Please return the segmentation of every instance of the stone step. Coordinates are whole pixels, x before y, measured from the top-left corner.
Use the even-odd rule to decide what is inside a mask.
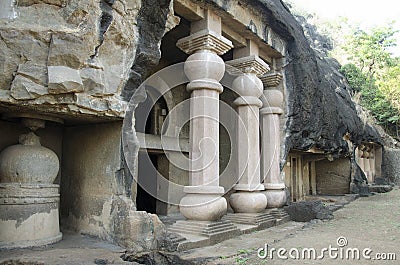
[[[283,209],[274,209],[269,212],[269,213],[276,218],[279,218],[288,216],[288,213]]]
[[[379,185],[373,184],[369,186],[369,191],[372,192],[379,193],[383,193],[390,192],[393,188],[393,186],[389,185]]]
[[[275,222],[276,219],[274,218],[268,218],[256,220],[242,218],[238,218],[232,217],[231,221],[235,223],[240,223],[244,224],[257,225],[267,222]]]
[[[279,224],[285,223],[291,221],[291,219],[289,215],[285,210],[286,209],[273,209],[268,211],[275,219],[276,217],[276,225],[281,225]]]
[[[230,218],[227,220],[231,220],[233,222],[249,222],[260,223],[270,221],[274,221],[275,219],[274,217],[270,215],[267,215],[265,216],[256,217],[252,218],[250,217],[234,216],[231,217],[229,216],[226,218]]]
[[[171,233],[170,232],[169,237],[170,242],[174,244],[182,242],[186,240],[186,238],[176,233]]]
[[[168,228],[169,231],[177,233],[183,233],[183,232],[196,234],[205,235],[217,234],[226,231],[233,230],[237,229],[229,222],[224,221],[226,222],[221,222],[221,224],[217,226],[210,227],[203,224],[198,224],[191,222],[177,222]]]
[[[232,230],[232,229],[220,228],[222,229],[208,231],[206,230],[192,228],[184,227],[181,227],[177,228],[169,228],[168,231],[176,233],[189,233],[203,235],[207,236],[208,235],[212,235],[227,231]],[[235,228],[233,229],[234,231],[235,229]]]
[[[232,224],[228,221],[224,221],[224,220],[212,222],[206,221],[202,221],[184,220],[180,220],[176,222],[175,221],[174,225],[181,224],[188,226],[193,225],[191,226],[199,227],[199,226],[211,228],[218,227],[222,227],[227,225],[231,225]]]
[[[176,222],[172,225],[168,227],[168,231],[176,233],[186,238],[191,241],[187,236],[192,234],[197,241],[206,242],[202,239],[196,239],[198,236],[208,238],[208,244],[214,244],[222,241],[239,235],[240,231],[233,223],[227,220],[213,222],[197,221],[192,221],[188,220],[184,221],[181,220]],[[198,245],[193,243],[193,242],[189,244],[187,241],[181,243],[187,246],[192,245]]]
[[[201,224],[190,223],[180,222],[176,222],[171,226],[169,227],[184,228],[196,230],[201,229],[201,231],[207,231],[209,232],[222,230],[227,228],[231,226],[232,225],[229,221],[229,223],[224,223],[217,226],[211,226],[213,227],[203,225]]]

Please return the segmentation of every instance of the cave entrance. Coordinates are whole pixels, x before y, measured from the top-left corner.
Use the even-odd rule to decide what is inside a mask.
[[[157,213],[156,201],[157,185],[156,186],[157,180],[157,155],[149,155],[145,152],[140,152],[138,159],[139,163],[138,176],[138,181],[136,202],[137,210],[144,211],[155,214]]]
[[[167,213],[167,204],[161,200],[161,192],[168,191],[168,187],[164,186],[169,184],[164,181],[162,187],[160,186],[161,178],[169,179],[169,163],[162,149],[157,148],[159,145],[161,137],[167,126],[166,118],[168,111],[167,105],[165,99],[155,89],[150,87],[146,91],[146,100],[139,105],[135,111],[135,126],[138,139],[140,144],[140,148],[138,156],[138,165],[136,203],[137,210],[155,214],[164,215]]]
[[[136,199],[137,209],[164,216],[179,213],[178,203],[184,195],[183,187],[188,184],[188,174],[186,165],[176,164],[171,161],[182,161],[181,155],[187,155],[189,151],[189,122],[182,127],[181,122],[187,120],[188,113],[172,111],[177,105],[190,98],[190,94],[186,89],[186,84],[181,84],[166,90],[163,82],[158,83],[155,78],[151,84],[146,84],[146,99],[138,105],[135,111],[135,129],[139,144],[139,150],[136,180],[137,180]],[[184,62],[188,56],[176,46],[177,40],[190,35],[190,22],[182,18],[178,25],[165,34],[161,42],[161,57],[157,66],[148,73],[148,77],[174,64]],[[174,144],[178,141],[179,145]]]
[[[160,152],[149,152],[145,150],[139,152],[138,161],[138,180],[136,202],[137,210],[160,215],[167,215],[168,204],[161,199],[164,197],[161,193],[168,190],[168,186],[165,186],[165,182],[161,182],[159,178],[165,177],[168,173],[168,163],[166,156]],[[163,183],[162,188],[160,183]]]
[[[295,202],[299,200],[299,192],[298,179],[300,175],[299,168],[298,163],[299,165],[300,159],[300,158],[296,156],[291,156],[290,161],[291,169],[290,173],[291,177],[291,186],[290,184],[291,190],[291,198],[293,202]]]
[[[285,179],[285,185],[289,188],[291,196],[291,201],[295,202],[300,201],[306,199],[306,197],[315,195],[317,194],[316,187],[317,189],[316,178],[316,171],[315,164],[318,159],[320,159],[320,156],[315,154],[298,152],[291,152],[288,157],[287,162],[284,167]]]

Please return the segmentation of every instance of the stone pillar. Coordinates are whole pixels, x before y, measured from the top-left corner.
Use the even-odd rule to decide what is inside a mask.
[[[238,119],[237,129],[238,161],[238,183],[233,188],[237,191],[230,196],[230,204],[233,210],[237,213],[259,213],[264,211],[267,205],[267,200],[264,194],[260,193],[265,187],[260,183],[260,161],[259,138],[259,108],[263,105],[259,98],[262,94],[262,83],[258,76],[262,75],[269,70],[269,66],[262,60],[258,56],[258,46],[252,41],[248,41],[246,48],[234,49],[234,60],[228,61],[227,64],[241,71],[239,76],[233,81],[233,90],[240,96],[232,103],[237,107]]]
[[[53,184],[59,170],[59,161],[57,155],[51,150],[40,145],[40,139],[34,132],[40,128],[44,128],[45,121],[31,118],[22,118],[22,123],[32,131],[28,133],[20,135],[18,145],[13,145],[3,150],[0,154],[0,248],[15,248],[45,245],[59,241],[62,237],[59,228],[59,185]]]
[[[369,158],[370,176],[368,180],[368,181],[370,184],[374,183],[375,178],[376,174],[375,167],[375,157],[374,146],[371,146]]]
[[[268,73],[261,78],[264,84],[263,107],[260,111],[261,119],[261,131],[262,139],[261,144],[262,148],[261,167],[261,176],[264,181],[265,192],[262,192],[266,195],[268,202],[267,208],[279,208],[285,205],[286,199],[285,183],[281,176],[279,163],[280,155],[280,120],[279,116],[284,113],[281,107],[283,100],[283,93],[276,88],[280,83],[283,77],[280,73],[275,71],[272,73]]]
[[[371,178],[370,175],[371,175],[370,168],[370,150],[368,145],[363,153],[364,163],[364,172],[367,178],[369,185],[370,183]]]
[[[224,75],[225,69],[224,61],[218,55],[224,54],[232,48],[232,43],[221,35],[221,18],[207,9],[204,19],[191,23],[191,35],[178,41],[177,46],[185,52],[191,54],[185,62],[184,71],[190,82],[187,86],[187,90],[191,92],[190,107],[190,160],[189,185],[184,188],[185,195],[180,202],[180,212],[188,219],[202,221],[213,221],[218,220],[227,212],[227,201],[222,197],[225,189],[219,185],[219,95],[224,89],[219,82]]]
[[[364,172],[364,167],[365,167],[364,163],[363,152],[361,149],[361,147],[358,147],[357,150],[357,162],[361,170]]]

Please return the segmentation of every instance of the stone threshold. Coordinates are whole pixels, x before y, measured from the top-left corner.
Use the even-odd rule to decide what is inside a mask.
[[[209,246],[213,245],[238,236],[264,230],[290,221],[290,217],[284,209],[269,209],[262,213],[229,213],[223,217],[221,221],[197,221],[185,220],[183,216],[177,215],[159,218],[167,227],[167,231],[171,234],[171,238],[174,234],[177,241],[172,243],[176,244],[176,250],[180,251]]]

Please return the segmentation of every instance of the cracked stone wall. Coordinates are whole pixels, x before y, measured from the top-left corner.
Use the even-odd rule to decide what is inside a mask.
[[[350,176],[351,166],[350,159],[342,158],[333,161],[325,160],[317,161],[315,162],[316,172],[316,184],[317,194],[327,195],[331,195],[346,194],[350,193]]]
[[[124,85],[135,57],[135,48],[138,40],[137,23],[137,15],[141,7],[141,1],[82,0],[20,0],[11,2],[13,6],[7,5],[9,16],[3,8],[0,26],[0,102],[4,104],[23,104],[36,107],[42,111],[50,111],[56,113],[65,113],[69,115],[83,113],[101,116],[114,116],[119,117],[123,115],[125,103],[118,98]]]

